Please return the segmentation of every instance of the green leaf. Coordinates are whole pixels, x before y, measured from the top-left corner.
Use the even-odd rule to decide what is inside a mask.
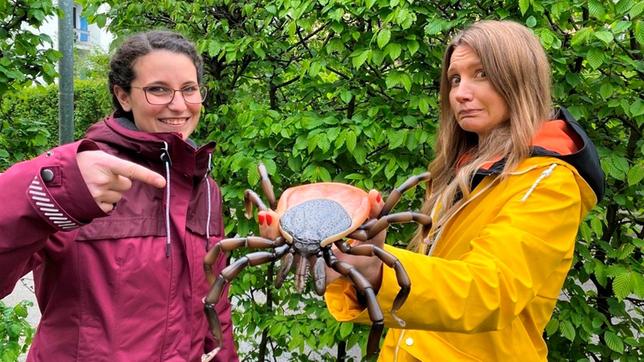
[[[526,25],[531,28],[534,28],[537,23],[537,21],[535,17],[534,16],[530,16],[526,21]]]
[[[605,99],[606,99],[610,98],[613,94],[613,87],[611,83],[607,82],[606,82],[602,84],[600,88],[600,96]]]
[[[103,14],[98,14],[94,19],[94,20],[99,28],[105,28],[105,26],[107,22],[107,16]]]
[[[261,43],[255,43],[253,46],[253,51],[260,59],[264,59],[266,58],[266,54],[262,47]]]
[[[549,336],[551,336],[558,330],[559,326],[559,322],[556,318],[552,318],[548,323],[545,329],[546,334]]]
[[[251,185],[255,185],[259,182],[260,178],[260,177],[259,173],[257,169],[258,168],[253,165],[252,165],[248,167],[247,171],[247,175],[248,183]]]
[[[376,65],[378,65],[378,66],[382,64],[386,55],[384,51],[379,49],[373,49],[371,55],[371,62]]]
[[[419,42],[415,40],[411,40],[407,42],[407,47],[411,55],[414,55],[418,50],[420,46]]]
[[[594,33],[595,37],[599,39],[605,43],[606,44],[610,44],[613,40],[613,35],[611,32],[607,31],[599,31]]]
[[[629,16],[633,19],[637,18],[644,10],[644,3],[643,1],[639,1],[631,8],[629,12]]]
[[[525,15],[528,9],[530,4],[530,0],[519,0],[519,6],[521,14],[521,15]]]
[[[425,96],[421,96],[418,103],[418,108],[423,114],[427,114],[429,111],[429,104]]]
[[[605,169],[609,176],[614,178],[618,180],[624,180],[627,173],[629,169],[629,164],[627,159],[614,153],[611,153],[608,158],[603,160],[602,165]]]
[[[628,296],[631,292],[633,288],[631,281],[631,276],[630,272],[626,272],[618,275],[614,278],[612,284],[615,295],[619,300],[622,300]]]
[[[424,27],[424,31],[426,35],[436,35],[441,33],[443,28],[442,23],[443,22],[435,19],[433,19],[428,22],[428,24]]]
[[[19,317],[23,317],[21,318],[27,317],[28,313],[26,308],[25,306],[21,304],[18,304],[14,306],[14,313]]]
[[[632,117],[636,117],[640,116],[644,114],[644,103],[641,99],[637,99],[637,101],[633,102],[629,109],[630,112]]]
[[[575,328],[574,327],[572,323],[568,320],[562,320],[560,324],[560,328],[562,335],[562,336],[571,341],[574,341],[576,334]]]
[[[607,272],[606,268],[604,264],[598,261],[595,261],[594,266],[594,273],[599,283],[602,287],[606,287],[608,281],[607,276]]]
[[[315,168],[315,172],[316,180],[320,180],[323,182],[328,182],[332,181],[332,178],[329,172],[326,168],[320,166],[316,166]]]
[[[592,218],[590,222],[591,226],[592,229],[594,233],[598,238],[602,236],[603,232],[603,225],[602,221],[598,218]]]
[[[596,48],[592,48],[587,52],[586,59],[589,65],[594,69],[595,69],[599,68],[602,64],[604,60],[604,53],[600,50]]]
[[[309,136],[307,140],[307,149],[308,153],[311,153],[318,147],[319,139],[321,135],[319,133],[315,133],[311,132],[313,133],[309,133]]]
[[[366,161],[366,157],[367,153],[365,147],[364,147],[360,145],[357,145],[352,153],[352,155],[356,161],[359,165],[363,165]],[[364,180],[367,181],[369,180]]]
[[[632,273],[632,281],[634,285],[634,291],[638,298],[640,298],[640,299],[644,297],[644,277],[642,274],[638,273]],[[639,246],[640,250],[643,246]]]
[[[342,133],[345,134],[345,142],[347,149],[349,152],[353,152],[355,148],[357,140],[357,138],[356,133],[352,130],[346,130],[346,131]]]
[[[623,20],[613,23],[612,28],[613,32],[618,34],[627,31],[631,28],[632,24],[632,22]]]
[[[593,32],[592,28],[583,28],[574,33],[574,34],[570,43],[574,46],[579,45],[586,42],[592,34]]]
[[[340,96],[340,97],[345,104],[347,104],[350,102],[352,98],[352,94],[350,90],[346,89],[345,89],[341,91]]]
[[[353,58],[352,60],[352,64],[354,68],[358,69],[362,66],[369,56],[372,50],[368,49],[364,49],[366,50],[358,51],[354,52]]]
[[[389,139],[389,149],[395,149],[399,147],[404,144],[406,137],[406,132],[403,130],[398,130],[394,131],[386,132]]]
[[[398,165],[395,159],[393,158],[388,161],[384,171],[385,177],[389,180],[393,177],[395,176],[396,172],[398,169]]]
[[[606,331],[604,334],[604,339],[605,341],[607,346],[612,350],[619,353],[623,353],[624,351],[624,346],[622,340],[618,335],[611,331]]]
[[[410,92],[411,90],[411,80],[410,76],[406,73],[403,73],[401,76],[400,80],[403,86],[407,92]]]
[[[629,186],[634,186],[640,184],[640,183],[644,177],[644,166],[643,164],[639,164],[634,166],[628,171],[627,175],[627,179]]]
[[[391,31],[388,29],[381,29],[378,34],[377,39],[377,43],[378,47],[382,49],[383,48],[388,44],[391,37]]]
[[[317,128],[324,122],[324,119],[316,115],[309,115],[302,120],[302,124],[305,129],[310,130]]]
[[[625,15],[627,11],[628,11],[632,8],[634,4],[634,0],[620,0],[616,3],[615,10],[618,15]]]
[[[589,15],[598,19],[600,19],[605,15],[606,11],[602,3],[596,0],[589,0],[588,5]]]
[[[339,333],[341,338],[343,339],[348,338],[346,337],[350,335],[353,330],[353,325],[352,323],[344,322],[340,324]]]
[[[394,87],[400,83],[400,73],[396,71],[393,71],[388,73],[386,79],[385,77],[385,82],[387,89],[390,89]]]
[[[385,51],[389,56],[392,61],[393,61],[397,60],[400,55],[402,50],[400,44],[394,43],[390,43],[386,46]]]

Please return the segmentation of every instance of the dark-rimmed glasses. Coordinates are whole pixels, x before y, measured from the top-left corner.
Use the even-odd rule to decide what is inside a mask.
[[[153,86],[141,87],[131,86],[131,88],[140,89],[144,91],[145,97],[148,103],[152,105],[167,105],[171,103],[175,96],[176,92],[180,92],[185,102],[191,104],[201,104],[205,99],[207,94],[207,90],[205,86],[195,86],[188,86],[181,89],[176,89],[160,86]]]

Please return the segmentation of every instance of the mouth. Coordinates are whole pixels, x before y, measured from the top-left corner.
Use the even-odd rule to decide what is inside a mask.
[[[172,118],[159,118],[158,121],[166,125],[171,126],[181,126],[185,124],[189,121],[190,117],[174,117]]]
[[[459,118],[463,118],[470,117],[475,115],[481,111],[480,109],[466,109],[458,112],[458,116]]]

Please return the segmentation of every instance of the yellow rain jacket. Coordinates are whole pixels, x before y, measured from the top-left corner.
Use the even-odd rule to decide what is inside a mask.
[[[386,245],[385,249],[400,260],[411,279],[411,292],[406,302],[396,314],[407,323],[402,330],[389,312],[399,289],[394,270],[383,264],[383,279],[377,298],[385,316],[385,326],[389,327],[378,361],[547,361],[547,349],[542,333],[551,316],[572,261],[577,230],[585,215],[597,202],[603,192],[603,178],[594,147],[585,134],[563,108],[559,114],[564,121],[552,121],[547,128],[533,151],[534,156],[523,161],[511,175],[502,180],[492,171],[487,169],[464,206],[449,222],[437,239],[430,255],[408,251]],[[357,300],[355,288],[343,277],[330,284],[325,295],[328,308],[337,321],[371,323],[367,311]],[[575,144],[569,152],[556,148],[561,138]],[[495,164],[496,171],[502,169],[503,164]]]

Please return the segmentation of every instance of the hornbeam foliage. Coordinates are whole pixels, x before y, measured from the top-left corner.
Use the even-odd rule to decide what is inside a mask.
[[[415,1],[409,0],[268,0],[256,1],[208,0],[111,1],[83,0],[86,15],[120,37],[142,30],[161,28],[178,30],[195,41],[204,58],[210,92],[198,137],[219,142],[213,174],[223,188],[226,208],[226,232],[229,236],[257,231],[255,222],[242,217],[242,196],[244,188],[258,189],[257,161],[265,163],[278,191],[299,183],[335,180],[368,189],[390,190],[410,175],[424,170],[431,159],[438,115],[438,86],[441,55],[451,34],[477,19],[512,19],[527,25],[539,36],[550,57],[553,69],[555,103],[568,107],[598,145],[608,185],[607,197],[589,216],[581,227],[573,266],[546,334],[550,360],[640,360],[642,356],[642,299],[644,292],[642,273],[643,222],[641,181],[644,177],[643,142],[642,137],[644,118],[642,45],[644,41],[643,2],[632,0],[458,0]],[[245,360],[266,360],[288,355],[290,361],[331,360],[343,357],[352,346],[364,346],[366,328],[333,322],[320,300],[308,293],[300,297],[287,285],[278,291],[271,286],[273,269],[269,268],[249,268],[233,282],[234,316],[236,338],[252,347],[241,352]],[[396,227],[389,234],[389,243],[405,244],[414,230]],[[417,209],[424,189],[403,198],[400,209]],[[97,13],[98,5],[107,1],[111,7],[107,13]]]

